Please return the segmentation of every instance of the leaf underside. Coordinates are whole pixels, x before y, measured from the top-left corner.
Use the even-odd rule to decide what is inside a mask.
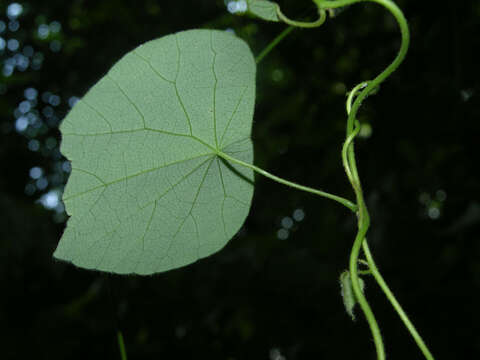
[[[247,7],[249,12],[259,18],[269,21],[273,21],[278,22],[279,20],[277,13],[277,9],[278,5],[274,2],[265,0],[247,0]]]
[[[60,127],[62,137],[61,152],[71,161],[72,169],[63,197],[69,221],[53,257],[84,268],[123,274],[152,274],[184,266],[220,250],[239,229],[248,214],[253,193],[253,174],[251,170],[226,163],[217,153],[222,152],[249,163],[253,163],[253,146],[250,138],[255,96],[255,62],[250,50],[245,42],[229,33],[215,30],[189,30],[150,41],[127,53],[73,108]]]

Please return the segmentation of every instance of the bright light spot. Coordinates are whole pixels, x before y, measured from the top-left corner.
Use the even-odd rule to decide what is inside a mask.
[[[422,204],[426,205],[430,203],[431,202],[431,198],[429,194],[424,192],[420,194],[419,198],[419,202]]]
[[[18,108],[21,113],[24,114],[30,111],[31,107],[31,105],[29,101],[25,100],[20,103]]]
[[[26,90],[25,88],[24,94],[25,98],[29,100],[34,100],[36,99],[38,95],[38,91],[36,89],[32,88],[27,88]]]
[[[289,236],[289,231],[283,228],[277,231],[277,238],[281,240],[286,240]]]
[[[372,127],[370,124],[366,123],[362,123],[361,126],[359,134],[359,137],[363,138],[367,138],[371,136],[372,134]]]
[[[232,1],[227,4],[227,9],[230,13],[234,14],[239,13],[243,13],[247,11],[247,2],[244,0],[240,0],[238,1]]]
[[[23,116],[23,115],[18,108],[15,108],[13,113],[15,118],[17,119],[22,116]]]
[[[186,335],[187,331],[186,327],[182,326],[177,326],[175,329],[175,333],[176,337],[180,339],[184,337]]]
[[[18,118],[15,123],[15,127],[18,132],[22,132],[28,127],[29,123],[27,118],[23,116],[19,118]]]
[[[4,63],[6,64],[4,65],[12,66],[14,67],[16,63],[15,58],[13,57],[9,57],[11,58],[7,58]]]
[[[48,102],[53,106],[58,106],[60,104],[61,100],[61,98],[57,95],[50,95],[48,99]]]
[[[8,77],[12,75],[14,70],[14,66],[9,64],[5,64],[2,72],[5,77]]]
[[[51,51],[55,52],[59,52],[60,51],[62,46],[61,42],[57,40],[53,40],[50,44],[50,47]]]
[[[61,24],[57,21],[52,21],[49,26],[50,30],[52,33],[56,33],[60,32],[61,28],[62,28]]]
[[[54,115],[54,111],[52,107],[51,106],[47,106],[43,108],[42,112],[45,117],[49,118],[53,116]]]
[[[21,4],[17,3],[11,3],[7,8],[7,16],[10,18],[15,18],[19,16],[20,16],[23,11],[23,7]]]
[[[269,353],[269,356],[270,360],[286,360],[286,357],[283,356],[278,348],[272,348]]]
[[[284,74],[282,70],[280,69],[274,69],[272,72],[272,77],[273,81],[278,82],[279,82],[284,78]]]
[[[0,38],[0,50],[4,50],[6,46],[6,42],[1,36]]]
[[[447,196],[446,192],[443,190],[441,189],[436,192],[436,197],[438,201],[443,202],[446,200]]]
[[[48,180],[44,177],[37,179],[36,184],[37,188],[40,190],[44,190],[48,185]]]
[[[36,152],[37,151],[40,149],[40,144],[38,140],[34,139],[33,139],[28,142],[28,146],[29,150]]]
[[[17,68],[21,71],[25,71],[28,67],[30,62],[28,58],[25,56],[19,53],[16,53],[14,57],[16,64]]]
[[[347,89],[346,85],[342,82],[337,82],[333,84],[332,89],[332,90],[335,94],[342,95],[346,94],[347,90]]]
[[[227,4],[227,9],[229,12],[233,14],[237,12],[237,5],[236,1],[232,1]]]
[[[58,213],[63,213],[65,210],[65,208],[62,202],[59,202],[55,209],[58,215]],[[57,221],[59,222],[63,222],[66,220],[62,217]]]
[[[57,145],[57,140],[55,138],[51,137],[49,137],[45,142],[45,144],[46,148],[50,150],[54,149]]]
[[[35,53],[32,60],[32,67],[34,70],[38,70],[41,68],[44,58],[44,57],[43,53]]]
[[[32,167],[29,172],[29,176],[33,179],[38,179],[43,175],[43,171],[42,168],[38,167]]]
[[[49,26],[45,24],[40,24],[37,30],[38,37],[41,39],[45,39],[49,36],[50,32],[50,30]]]
[[[472,89],[464,89],[466,90],[461,90],[460,93],[462,99],[465,103],[467,101],[473,96],[474,92]]]
[[[75,96],[73,96],[69,98],[68,103],[70,107],[73,107],[79,100],[79,98]]]
[[[27,184],[25,187],[25,194],[30,196],[34,194],[36,190],[36,187],[32,184]]]
[[[301,208],[294,210],[293,215],[292,215],[294,220],[298,222],[303,221],[305,217],[305,213]]]
[[[67,173],[70,173],[71,171],[71,165],[69,161],[64,161],[62,165],[62,170]]]
[[[235,34],[235,30],[232,28],[228,28],[224,30],[227,32],[233,34]]]
[[[9,22],[8,27],[11,32],[15,32],[19,29],[20,25],[18,21],[14,20],[13,20]]]
[[[38,119],[37,115],[35,113],[31,112],[30,112],[25,116],[28,118],[29,124],[35,126],[33,127],[37,127]]]
[[[428,216],[432,219],[438,219],[440,216],[440,210],[436,207],[430,207],[428,210]]]
[[[19,47],[19,43],[17,39],[9,39],[7,42],[7,48],[11,51],[16,51]]]
[[[246,1],[242,0],[237,2],[238,4],[238,11],[242,12],[246,12],[248,8],[247,3]]]
[[[56,209],[60,202],[59,199],[59,195],[58,191],[54,190],[52,190],[40,197],[40,203],[47,209],[51,210]]]
[[[289,217],[284,217],[281,221],[281,223],[282,227],[288,230],[292,228],[294,223],[292,219]]]

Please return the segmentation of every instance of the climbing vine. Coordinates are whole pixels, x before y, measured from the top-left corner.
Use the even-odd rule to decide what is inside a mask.
[[[315,21],[292,20],[284,14],[276,3],[263,0],[231,2],[232,12],[247,12],[263,20],[284,23],[288,25],[255,59],[246,43],[231,34],[215,30],[188,30],[145,43],[127,54],[78,102],[61,125],[63,139],[61,151],[72,161],[72,173],[63,196],[67,213],[71,216],[54,256],[83,268],[123,274],[149,275],[184,266],[218,251],[233,237],[243,223],[250,208],[253,192],[253,174],[257,173],[281,184],[333,200],[349,209],[357,218],[357,232],[351,250],[348,268],[340,277],[343,299],[347,312],[354,318],[353,307],[358,304],[370,328],[379,360],[385,359],[385,350],[379,326],[365,295],[363,276],[372,276],[391,303],[427,360],[433,360],[431,353],[382,277],[375,263],[367,242],[370,218],[364,196],[355,154],[355,139],[362,126],[356,118],[362,104],[395,71],[405,58],[410,40],[408,24],[401,10],[392,0],[313,0],[318,14]],[[250,135],[253,117],[256,65],[296,28],[317,29],[342,8],[361,2],[375,2],[390,12],[397,22],[401,33],[401,46],[394,60],[375,78],[361,82],[350,91],[346,103],[347,118],[345,139],[341,152],[343,167],[355,194],[355,201],[283,179],[253,164],[253,146]],[[127,357],[122,333],[118,332],[118,341],[122,359]]]

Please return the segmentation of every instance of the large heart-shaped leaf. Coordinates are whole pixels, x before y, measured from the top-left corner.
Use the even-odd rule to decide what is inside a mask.
[[[61,152],[72,162],[72,170],[63,198],[67,213],[71,216],[54,256],[84,268],[120,273],[153,274],[186,265],[220,250],[240,228],[248,213],[253,192],[253,174],[251,170],[227,163],[218,155],[224,153],[249,163],[253,162],[253,147],[250,137],[255,94],[255,61],[246,43],[230,33],[210,30],[190,30],[147,42],[124,56],[73,108],[61,125],[62,141]]]

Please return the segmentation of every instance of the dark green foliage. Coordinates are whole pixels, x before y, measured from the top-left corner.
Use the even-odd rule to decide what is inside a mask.
[[[22,2],[24,10],[18,31],[4,30],[0,35],[4,40],[14,38],[44,54],[43,65],[37,70],[15,71],[9,78],[0,74],[0,162],[2,166],[0,178],[0,312],[2,359],[35,358],[56,359],[119,358],[114,336],[117,321],[123,329],[130,357],[136,359],[166,358],[265,359],[279,351],[288,359],[325,358],[346,359],[373,351],[368,331],[358,312],[355,325],[348,319],[338,294],[338,276],[345,267],[356,220],[344,208],[258,177],[252,212],[243,230],[221,253],[183,269],[148,278],[112,278],[109,283],[103,276],[53,262],[50,257],[64,228],[62,214],[46,210],[34,200],[65,183],[67,173],[57,166],[61,159],[51,138],[59,140],[57,125],[69,109],[67,101],[72,95],[80,96],[126,52],[145,41],[188,28],[233,28],[257,53],[285,27],[228,15],[222,1],[128,1],[70,2],[49,0]],[[440,358],[480,358],[479,316],[475,310],[480,286],[480,244],[477,237],[480,220],[480,189],[475,152],[480,131],[478,59],[472,54],[479,46],[480,6],[474,2],[455,2],[436,8],[424,2],[398,1],[411,24],[412,44],[407,60],[377,95],[369,98],[360,112],[360,120],[373,126],[370,138],[356,140],[359,168],[373,222],[368,238],[380,268],[427,343]],[[393,20],[374,4],[352,7],[318,30],[293,33],[258,66],[257,106],[253,128],[256,164],[278,175],[300,183],[351,196],[338,153],[344,136],[345,90],[374,75],[393,58],[398,47],[398,34]],[[418,350],[381,294],[367,282],[367,293],[381,323],[392,358],[407,359],[418,358]],[[54,107],[55,116],[40,115],[43,124],[36,133],[17,133],[14,114],[28,87],[60,95],[63,102]],[[314,7],[297,2],[278,1],[284,12],[296,18],[315,17]],[[28,172],[34,166],[42,167],[50,185],[27,196],[25,186],[34,183]],[[276,238],[283,218],[300,208],[306,213],[303,221],[294,221],[287,241]],[[44,40],[34,36],[40,23],[61,22],[61,31]],[[31,139],[40,141],[40,151],[27,150]],[[2,65],[15,53],[0,50]],[[0,12],[7,27],[6,2],[1,1]],[[63,45],[58,53],[49,49],[54,39]],[[41,113],[46,105],[40,98],[37,108]]]

